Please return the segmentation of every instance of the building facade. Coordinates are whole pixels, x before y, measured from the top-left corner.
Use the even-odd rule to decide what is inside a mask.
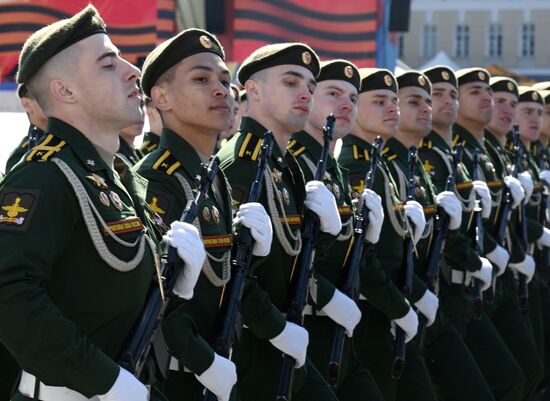
[[[518,74],[538,79],[550,79],[550,0],[412,0],[409,32],[401,34],[398,40],[398,56],[407,64],[414,68],[418,68],[425,64],[441,50],[447,53],[455,63],[463,67],[496,65],[509,69]]]

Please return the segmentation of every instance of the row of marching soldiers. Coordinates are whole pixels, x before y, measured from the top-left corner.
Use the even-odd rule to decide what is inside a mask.
[[[2,399],[127,401],[158,400],[415,400],[501,400],[512,401],[544,399],[550,376],[550,291],[548,285],[550,234],[547,224],[548,144],[550,137],[550,82],[524,88],[506,77],[493,77],[481,67],[453,71],[445,65],[395,76],[385,69],[358,69],[345,59],[320,62],[313,49],[302,43],[279,43],[258,48],[243,62],[236,77],[247,93],[238,130],[211,158],[221,132],[231,132],[237,93],[232,92],[223,49],[213,34],[197,29],[186,30],[155,48],[140,71],[121,58],[99,14],[91,5],[71,18],[53,24],[31,35],[22,49],[18,74],[19,94],[31,121],[29,141],[15,151],[0,189],[0,322]],[[145,158],[130,146],[144,119],[139,84],[147,99],[152,133],[144,143]]]

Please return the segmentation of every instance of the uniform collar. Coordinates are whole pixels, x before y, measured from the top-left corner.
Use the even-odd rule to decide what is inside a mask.
[[[184,169],[188,172],[191,177],[195,178],[201,174],[201,167],[202,161],[195,149],[183,138],[173,131],[167,128],[164,128],[161,136],[159,147],[169,150],[172,155],[179,161]]]
[[[65,141],[74,153],[81,161],[84,166],[89,170],[95,172],[95,171],[106,170],[111,178],[113,178],[113,169],[106,164],[99,154],[93,143],[83,134],[78,130],[72,126],[56,118],[50,118],[48,121],[47,132]]]
[[[386,147],[390,149],[397,157],[406,163],[408,162],[408,148],[396,139],[394,138],[390,138],[386,143]]]
[[[264,134],[269,130],[264,127],[258,122],[250,117],[242,117],[241,123],[239,131],[245,135],[249,133],[263,140]],[[272,154],[271,158],[274,163],[280,168],[287,168],[288,164],[286,159],[289,157],[293,157],[289,152],[285,152],[284,156],[276,141],[273,141]]]
[[[292,135],[291,140],[293,139],[305,147],[307,152],[311,155],[311,157],[315,162],[319,161],[322,155],[323,145],[320,144],[315,138],[305,131],[301,131]],[[333,156],[329,155],[327,162],[327,169],[335,167],[335,162]]]
[[[342,138],[342,144],[343,146],[356,145],[361,148],[364,149],[371,149],[372,145],[368,142],[361,138],[350,133]]]
[[[452,150],[450,146],[447,142],[443,137],[433,130],[422,140],[420,148],[421,147],[425,147],[426,145],[429,149],[433,146],[438,147],[436,148],[442,149],[449,152]]]
[[[455,123],[453,127],[453,132],[455,135],[459,135],[469,146],[480,150],[484,152],[485,150],[483,146],[476,137],[467,130],[467,129],[456,123]]]
[[[498,150],[503,150],[503,146],[502,145],[498,140],[494,134],[492,133],[487,129],[485,129],[484,136],[485,139]]]

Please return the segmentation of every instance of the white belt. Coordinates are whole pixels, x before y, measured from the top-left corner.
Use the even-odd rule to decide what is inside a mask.
[[[471,276],[467,274],[463,271],[454,269],[451,269],[451,283],[454,284],[462,284],[466,286],[470,284],[471,280]]]
[[[38,394],[38,399],[42,401],[99,401],[99,397],[88,398],[77,392],[66,387],[52,386],[45,385],[44,383],[38,382],[39,389]],[[35,376],[23,371],[21,377],[18,389],[21,394],[28,397],[33,398],[35,391],[36,380]]]
[[[170,359],[169,370],[172,371],[180,371],[180,364],[177,358],[176,358],[172,356]],[[190,370],[185,367],[184,367],[183,371],[186,373],[192,373]]]

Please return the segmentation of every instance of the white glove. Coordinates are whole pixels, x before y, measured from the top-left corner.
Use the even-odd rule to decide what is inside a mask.
[[[518,206],[525,197],[525,191],[522,186],[519,180],[512,176],[506,176],[504,179],[505,183],[510,190],[511,195],[513,200],[512,207],[514,210]]]
[[[349,338],[352,337],[354,329],[361,319],[361,311],[353,300],[338,290],[336,289],[334,294],[328,303],[321,310],[336,323],[344,327]]]
[[[200,383],[217,397],[218,401],[228,401],[233,387],[237,381],[236,365],[232,361],[221,356],[215,353],[214,356],[214,360],[210,366],[200,375],[194,375]]]
[[[293,357],[296,361],[296,368],[300,368],[305,364],[307,348],[309,340],[309,335],[306,329],[300,326],[290,322],[287,322],[282,332],[275,337],[269,340],[271,344],[284,353]]]
[[[509,263],[510,268],[517,272],[525,275],[527,279],[527,284],[531,281],[535,272],[535,263],[533,257],[529,255],[526,255],[524,260],[518,263]]]
[[[546,185],[550,185],[550,170],[545,169],[545,170],[540,171],[539,176],[542,181],[545,181]]]
[[[422,205],[416,201],[409,200],[405,203],[404,208],[404,214],[409,220],[412,224],[413,231],[413,241],[416,245],[420,239],[423,233],[425,228],[426,222]]]
[[[508,251],[503,247],[497,244],[495,249],[489,253],[484,256],[488,259],[498,268],[497,277],[504,273],[510,258]]]
[[[424,294],[418,301],[414,303],[420,313],[421,312],[427,319],[426,328],[435,322],[436,316],[439,304],[439,299],[435,294],[428,290],[426,290]]]
[[[473,188],[479,198],[480,198],[482,210],[482,217],[487,220],[491,214],[491,209],[492,201],[490,193],[488,186],[484,181],[477,180],[473,182]]]
[[[525,197],[523,201],[524,204],[527,204],[532,194],[534,187],[534,185],[533,180],[531,175],[528,171],[524,171],[518,175],[518,178],[521,184],[525,191]]]
[[[413,308],[409,308],[409,310],[406,315],[401,318],[393,320],[391,327],[391,331],[395,338],[395,325],[399,326],[405,333],[405,341],[406,343],[413,339],[416,335],[418,330],[418,317]]]
[[[173,291],[175,295],[185,299],[190,299],[193,297],[194,289],[202,268],[206,255],[203,242],[196,227],[190,224],[178,221],[173,221],[170,229],[163,238],[170,246],[175,247],[179,256],[185,264],[183,271],[179,272]]]
[[[148,401],[149,397],[148,391],[145,385],[143,384],[135,377],[130,373],[121,367],[117,379],[109,391],[102,395],[98,395],[97,398],[101,401]]]
[[[491,262],[487,259],[483,257],[479,257],[482,263],[480,270],[473,272],[466,272],[470,277],[478,279],[482,282],[482,291],[486,290],[491,286],[492,282],[492,270],[493,268]]]
[[[306,184],[306,198],[304,202],[304,205],[318,216],[320,221],[320,230],[335,236],[341,232],[342,225],[336,202],[334,196],[321,181],[311,181]]]
[[[263,206],[259,203],[252,203],[241,204],[237,212],[235,222],[237,224],[242,224],[250,229],[251,234],[255,241],[252,253],[256,256],[263,257],[269,254],[272,241],[273,231],[270,219]]]
[[[456,230],[460,228],[462,221],[462,206],[460,202],[454,193],[450,191],[443,191],[437,195],[436,199],[436,203],[443,208],[445,212],[450,218],[449,225],[449,230]]]
[[[367,207],[369,211],[368,215],[369,223],[365,236],[366,240],[372,244],[376,244],[379,240],[381,230],[384,218],[384,214],[383,209],[381,202],[381,197],[373,191],[369,189],[365,189],[362,195],[362,199],[363,205]]]
[[[543,232],[541,236],[536,242],[537,242],[537,246],[540,248],[545,247],[550,247],[550,229],[543,227]]]

